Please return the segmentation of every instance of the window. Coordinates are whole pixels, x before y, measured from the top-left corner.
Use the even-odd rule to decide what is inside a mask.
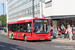
[[[25,11],[23,10],[21,12],[23,16],[25,13]]]
[[[8,4],[12,2],[14,0],[7,0],[7,2]]]
[[[10,25],[8,26],[8,30],[14,32],[32,32],[32,27],[31,22],[27,23],[23,23]]]
[[[33,14],[33,10],[32,7],[33,9],[32,5],[31,7],[25,9],[17,12],[13,14],[9,15],[9,18],[18,17],[28,16]],[[40,13],[40,9],[39,4],[38,4],[34,6],[34,12],[35,14],[39,14]],[[8,14],[9,14],[9,13],[8,12]]]
[[[32,8],[31,6],[29,9],[29,15],[31,15],[31,14],[32,10],[31,12]]]
[[[33,20],[33,32],[38,33],[46,33],[50,32],[49,29],[49,24],[48,20],[40,19],[37,19]]]
[[[8,7],[8,11],[10,11],[23,5],[31,1],[32,0],[19,0],[12,5]]]
[[[8,28],[9,31],[12,31],[12,25],[9,25]]]
[[[27,32],[32,32],[32,27],[31,23],[27,23]]]
[[[25,10],[26,15],[28,15],[28,9]]]

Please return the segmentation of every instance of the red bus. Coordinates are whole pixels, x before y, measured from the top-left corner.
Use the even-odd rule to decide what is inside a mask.
[[[29,40],[51,40],[50,26],[50,22],[49,19],[41,18],[32,18],[34,19],[29,19],[17,21],[9,22],[8,25],[8,38],[15,39],[17,39],[26,40],[24,41]]]

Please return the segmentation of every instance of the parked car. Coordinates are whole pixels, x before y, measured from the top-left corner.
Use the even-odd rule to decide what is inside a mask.
[[[0,27],[0,30],[3,30],[3,27]]]

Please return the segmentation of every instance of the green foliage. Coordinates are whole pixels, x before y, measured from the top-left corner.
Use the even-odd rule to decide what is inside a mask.
[[[6,15],[0,15],[0,25],[6,26]]]

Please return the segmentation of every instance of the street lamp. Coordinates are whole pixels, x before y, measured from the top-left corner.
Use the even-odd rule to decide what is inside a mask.
[[[34,0],[32,0],[32,4],[33,14],[33,19],[34,17]]]
[[[2,3],[3,7],[3,21],[2,25],[3,27],[4,19],[4,3]]]

